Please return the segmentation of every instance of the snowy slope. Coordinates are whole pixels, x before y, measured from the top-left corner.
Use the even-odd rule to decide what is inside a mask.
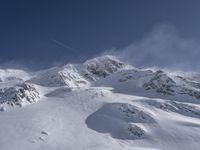
[[[0,124],[0,150],[12,150],[16,149],[25,150],[82,150],[108,150],[112,149],[121,150],[170,150],[178,150],[199,149],[200,145],[200,84],[198,74],[184,73],[165,72],[161,70],[139,69],[124,63],[113,56],[102,56],[87,61],[82,64],[68,64],[62,67],[56,67],[36,72],[26,72],[22,70],[0,70],[0,105],[1,109],[0,116],[1,123]]]

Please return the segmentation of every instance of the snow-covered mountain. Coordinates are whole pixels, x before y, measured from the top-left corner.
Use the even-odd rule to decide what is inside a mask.
[[[91,59],[81,64],[70,64],[60,67],[56,67],[45,70],[34,72],[29,72],[14,69],[0,70],[0,129],[0,150],[26,149],[35,150],[45,149],[52,150],[107,150],[113,149],[120,150],[151,150],[155,149],[170,150],[179,150],[199,149],[200,145],[200,74],[196,73],[178,72],[172,72],[160,70],[142,69],[136,68],[121,61],[115,57],[106,55]]]

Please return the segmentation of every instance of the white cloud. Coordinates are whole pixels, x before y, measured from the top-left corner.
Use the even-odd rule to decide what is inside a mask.
[[[142,39],[136,42],[134,42],[130,45],[122,49],[113,49],[105,52],[107,53],[115,55],[136,66],[143,66],[148,67],[157,66],[163,68],[177,69],[186,70],[190,70],[200,71],[200,58],[199,60],[200,54],[200,44],[195,40],[182,37],[175,29],[175,28],[169,25],[163,24],[162,24],[152,29],[154,30]]]

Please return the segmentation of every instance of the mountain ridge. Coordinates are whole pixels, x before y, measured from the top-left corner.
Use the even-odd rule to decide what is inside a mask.
[[[39,149],[46,149],[50,150],[59,149],[81,150],[83,149],[90,150],[95,149],[104,150],[109,149],[126,150],[135,149],[142,150],[159,149],[166,150],[170,149],[174,150],[181,149],[179,150],[197,149],[200,145],[198,140],[200,137],[200,83],[198,79],[198,74],[177,73],[158,70],[136,68],[121,61],[117,57],[105,55],[88,60],[82,64],[67,64],[60,67],[56,67],[34,72],[28,72],[21,70],[0,70],[0,109],[0,120],[2,120],[0,134],[5,139],[0,139],[0,144],[2,149],[11,150],[17,148],[24,150],[28,148],[31,150]],[[14,140],[10,141],[11,136]],[[191,143],[190,145],[186,141]]]
[[[172,76],[161,70],[154,71],[146,69],[145,70],[133,67],[133,66],[125,64],[114,56],[106,55],[85,61],[83,64],[67,64],[61,67],[55,67],[32,73],[29,76],[29,73],[22,70],[1,70],[1,76],[2,82],[13,82],[13,89],[20,84],[30,83],[37,86],[50,87],[60,87],[64,86],[70,88],[78,88],[86,86],[86,87],[90,86],[95,85],[95,81],[96,82],[109,76],[115,75],[119,75],[118,80],[120,82],[128,82],[134,80],[138,80],[140,83],[135,84],[135,85],[148,91],[154,91],[161,94],[166,95],[184,94],[195,97],[196,99],[200,99],[200,82],[191,81],[179,75],[177,77],[176,75]],[[25,74],[26,78],[19,78]],[[0,98],[3,99],[1,95],[4,95],[0,93]],[[5,77],[7,73],[9,73],[7,78]],[[4,91],[2,87],[2,91]],[[39,93],[39,91],[36,92]]]

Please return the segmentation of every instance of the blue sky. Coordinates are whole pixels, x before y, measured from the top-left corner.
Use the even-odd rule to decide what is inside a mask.
[[[111,51],[116,50],[115,54],[122,55],[125,57],[124,53],[130,54],[132,59],[128,59],[132,63],[138,66],[153,66],[168,67],[170,66],[184,68],[183,65],[190,69],[195,63],[197,69],[200,64],[198,60],[199,49],[198,40],[200,37],[200,22],[199,11],[200,1],[194,0],[175,0],[171,1],[151,0],[81,0],[24,0],[8,0],[2,1],[0,3],[0,60],[1,66],[26,66],[33,69],[40,69],[52,66],[52,65],[61,64],[69,62],[80,62],[94,56],[101,54],[105,51]],[[167,32],[171,39],[175,39],[179,42],[172,42],[170,47],[166,48],[170,44],[166,38],[161,48],[151,42],[142,42],[157,35],[157,27],[160,31],[160,24],[166,24],[171,27]],[[164,55],[159,55],[159,53],[165,54],[168,58],[162,62]],[[148,57],[153,51],[155,54]],[[162,32],[166,33],[166,27]],[[134,57],[136,53],[141,55]],[[185,53],[181,52],[183,47]],[[186,47],[182,42],[187,43]],[[160,43],[158,39],[155,42]],[[165,38],[163,35],[160,39]],[[144,44],[145,46],[140,46]],[[195,55],[190,55],[192,53]]]

